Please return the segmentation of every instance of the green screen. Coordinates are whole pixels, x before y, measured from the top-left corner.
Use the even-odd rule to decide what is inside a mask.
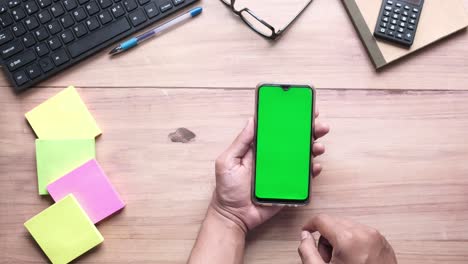
[[[313,90],[308,87],[291,87],[287,90],[277,86],[261,86],[258,91],[257,114],[257,133],[255,179],[255,194],[258,199],[297,200],[307,200],[309,195],[310,165],[310,155],[313,102]]]

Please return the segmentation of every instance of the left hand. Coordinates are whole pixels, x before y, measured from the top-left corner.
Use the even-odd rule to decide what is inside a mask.
[[[251,184],[252,178],[253,156],[252,145],[254,137],[254,123],[251,117],[242,132],[237,137],[228,149],[221,155],[217,158],[215,167],[216,175],[216,188],[213,195],[211,206],[220,214],[229,220],[237,224],[246,232],[252,229],[266,221],[280,211],[284,207],[278,206],[259,206],[254,204],[251,199]],[[314,139],[321,138],[329,132],[329,126],[316,122],[314,132]],[[313,156],[319,156],[325,152],[325,147],[319,143],[313,143]],[[322,169],[321,164],[313,163],[313,175],[318,176]],[[318,118],[318,112],[314,115]]]

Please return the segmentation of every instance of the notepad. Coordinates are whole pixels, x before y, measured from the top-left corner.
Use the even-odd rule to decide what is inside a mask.
[[[26,118],[36,134],[38,138],[45,139],[59,139],[82,138],[94,138],[102,133],[97,125],[95,120],[73,86],[70,86],[44,102],[29,112],[25,114]]]
[[[108,178],[95,159],[89,161],[52,183],[47,188],[49,193],[55,201],[59,200],[69,194],[73,194],[79,202],[92,221],[96,223],[118,211],[124,207],[124,203],[110,182]]]
[[[104,241],[102,236],[85,212],[81,207],[73,195],[69,195],[51,206],[27,221],[24,225],[53,264],[68,263]]]
[[[38,188],[40,196],[48,194],[47,189],[47,185],[51,182],[66,174],[91,159],[95,158],[95,139],[78,139],[56,140],[36,139],[36,160],[37,166]]]

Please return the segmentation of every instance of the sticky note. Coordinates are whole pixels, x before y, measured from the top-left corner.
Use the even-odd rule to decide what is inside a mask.
[[[47,189],[46,190],[48,184],[76,168],[91,159],[95,158],[95,143],[94,139],[80,139],[58,140],[54,140],[36,139],[36,160],[37,166],[38,188],[40,196],[48,194]]]
[[[38,138],[47,139],[59,139],[82,138],[94,138],[102,133],[97,125],[95,120],[73,86],[70,86],[44,102],[29,112],[24,115],[36,134]]]
[[[24,225],[53,264],[68,263],[89,250],[104,241],[102,236],[81,207],[73,195],[69,195],[51,206],[27,221]]]
[[[52,198],[57,201],[69,194],[73,194],[93,222],[96,223],[116,212],[124,207],[124,203],[110,182],[108,178],[100,166],[94,158],[74,170],[48,185],[47,189]]]

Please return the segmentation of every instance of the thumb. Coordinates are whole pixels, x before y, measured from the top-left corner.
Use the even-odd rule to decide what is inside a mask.
[[[320,254],[317,249],[315,240],[312,236],[310,232],[306,231],[302,231],[301,236],[301,243],[299,246],[298,251],[303,263],[304,264],[325,264],[325,263],[321,257]]]

